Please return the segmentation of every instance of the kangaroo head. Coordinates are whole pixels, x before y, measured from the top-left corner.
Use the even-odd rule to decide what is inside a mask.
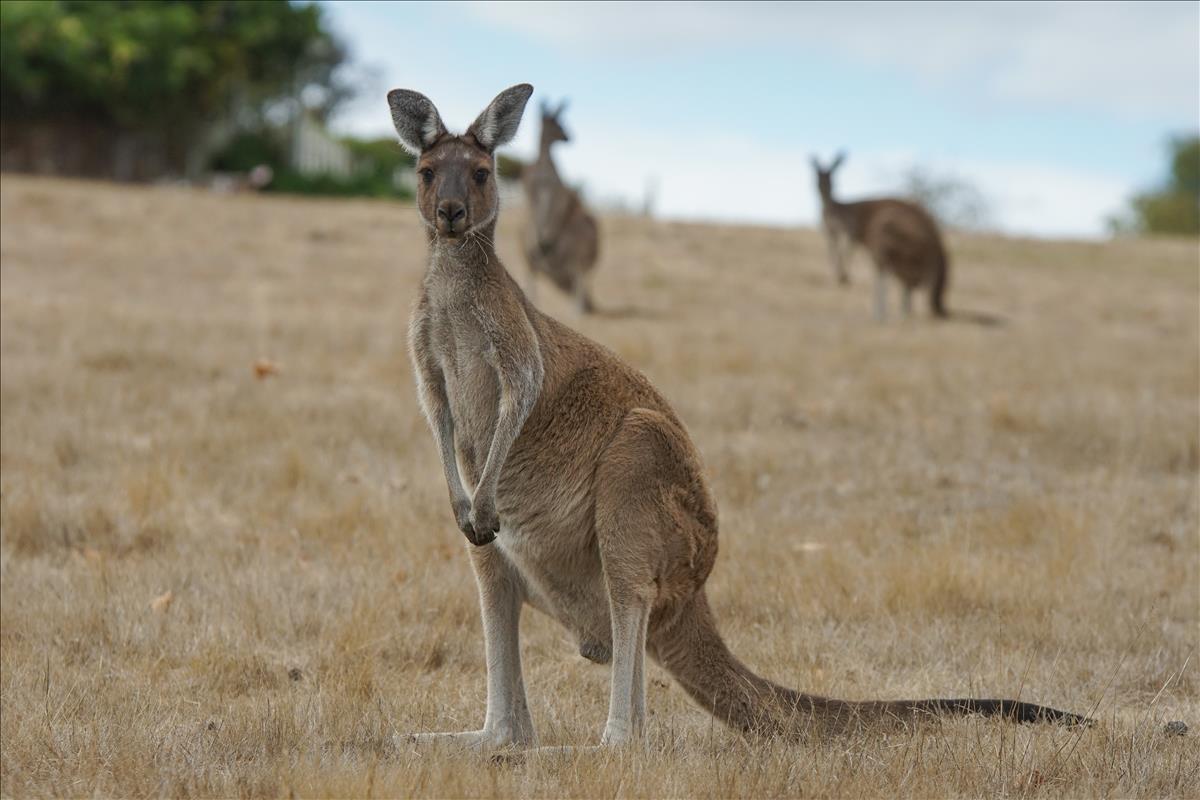
[[[457,238],[493,222],[498,210],[499,198],[495,175],[494,155],[496,148],[511,141],[516,134],[526,104],[534,89],[528,84],[519,84],[499,93],[462,135],[453,135],[447,131],[434,104],[421,93],[397,88],[387,95],[394,124],[402,145],[417,158],[417,207],[422,220],[438,236]]]
[[[552,144],[559,141],[566,142],[570,141],[569,135],[563,126],[560,118],[566,106],[567,102],[564,98],[555,109],[543,100],[541,105],[542,127],[541,134],[543,145]]]
[[[845,152],[839,152],[827,168],[823,168],[815,155],[809,157],[816,173],[818,191],[821,197],[826,200],[832,199],[832,180],[833,174],[843,162],[846,156]]]

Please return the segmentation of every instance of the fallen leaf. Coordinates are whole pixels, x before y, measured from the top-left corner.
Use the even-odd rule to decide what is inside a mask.
[[[165,613],[169,608],[173,601],[173,592],[170,590],[167,591],[153,600],[150,605],[151,609],[157,613]]]
[[[253,369],[255,377],[261,380],[273,375],[278,374],[279,370],[278,366],[269,360],[264,358],[260,358],[254,362]]]
[[[89,563],[93,565],[102,565],[104,560],[104,554],[100,551],[89,546],[85,546],[81,549],[74,549],[72,552],[73,557],[79,561],[85,563]]]

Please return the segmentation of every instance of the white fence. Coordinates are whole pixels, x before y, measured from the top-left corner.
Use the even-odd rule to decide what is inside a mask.
[[[292,168],[305,175],[331,174],[340,177],[348,177],[353,169],[353,160],[349,149],[335,139],[320,125],[305,113],[292,127],[292,145],[291,154]]]

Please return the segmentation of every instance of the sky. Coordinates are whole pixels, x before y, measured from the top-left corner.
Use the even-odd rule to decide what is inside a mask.
[[[564,121],[573,141],[554,147],[558,169],[594,203],[640,205],[652,186],[655,212],[665,218],[813,226],[820,215],[810,157],[848,153],[834,188],[843,201],[896,191],[910,167],[972,183],[988,200],[992,228],[1018,235],[1091,238],[1106,234],[1105,217],[1122,209],[1130,195],[1165,179],[1167,138],[1200,129],[1200,3],[941,3],[937,2],[791,3],[578,3],[518,2],[396,3],[324,1],[330,26],[350,45],[353,61],[349,71],[362,91],[333,121],[335,131],[367,136],[394,135],[384,95],[390,88],[411,88],[431,97],[451,131],[464,130],[495,94],[514,83],[531,82],[536,91],[509,154],[526,159],[536,155],[538,102],[569,99]]]

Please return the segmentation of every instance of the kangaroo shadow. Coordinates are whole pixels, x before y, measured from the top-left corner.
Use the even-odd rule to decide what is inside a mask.
[[[822,289],[826,289],[832,286],[836,289],[841,289],[850,284],[842,284],[840,285],[835,282],[831,283],[831,280],[825,274],[807,273],[801,273],[796,278],[797,282],[805,286]]]
[[[986,312],[957,309],[950,309],[946,321],[972,324],[984,327],[1003,327],[1009,324],[1005,317]]]
[[[625,306],[601,307],[596,307],[591,310],[590,315],[597,318],[618,320],[623,319],[636,319],[655,320],[663,318],[663,314],[653,310],[630,305]]]

